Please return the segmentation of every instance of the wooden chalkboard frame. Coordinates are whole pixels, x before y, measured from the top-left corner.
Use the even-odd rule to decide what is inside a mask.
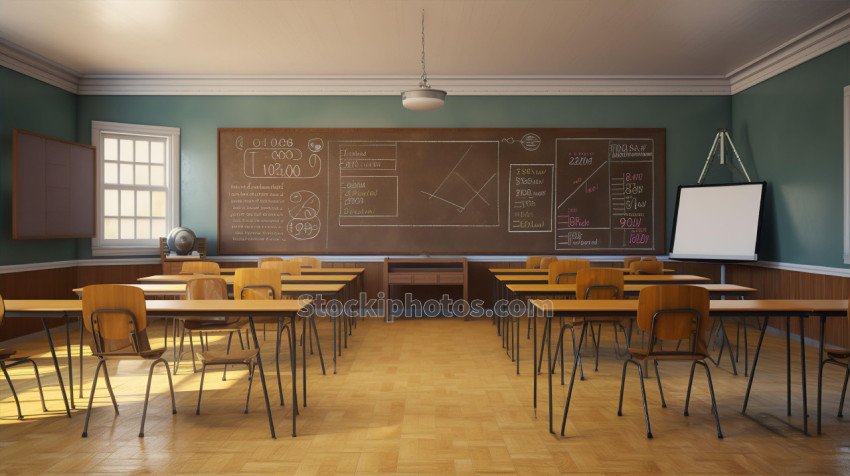
[[[12,149],[12,238],[16,240],[45,239],[94,238],[97,220],[96,211],[96,196],[97,192],[96,181],[96,147],[46,135],[22,129],[14,128],[13,132]],[[38,233],[23,228],[21,215],[27,213],[47,213],[52,205],[45,200],[45,208],[41,210],[31,210],[26,206],[33,202],[31,194],[39,192],[22,185],[21,168],[20,161],[33,159],[20,156],[26,152],[21,149],[20,138],[23,134],[45,141],[45,146],[50,143],[57,144],[88,151],[89,155],[85,158],[90,160],[91,173],[89,182],[73,184],[74,188],[90,189],[91,203],[80,208],[80,204],[69,201],[72,206],[71,215],[84,219],[86,214],[90,214],[91,220],[91,227],[87,232],[76,233],[65,230],[51,231],[51,224],[45,221],[45,233]],[[69,167],[85,167],[86,164],[71,163]]]
[[[667,248],[666,231],[666,128],[508,128],[219,128],[217,145],[218,211],[218,253],[223,254],[246,255],[265,254],[366,255],[506,255],[539,254],[577,255],[609,255],[613,254],[646,255],[664,254]],[[506,244],[484,249],[474,249],[474,245],[467,246],[463,250],[434,246],[387,247],[377,250],[354,246],[327,246],[331,239],[322,240],[325,246],[305,248],[271,247],[259,249],[255,247],[245,249],[228,240],[223,232],[222,215],[225,211],[223,192],[223,162],[222,135],[235,133],[258,134],[303,133],[308,135],[333,134],[325,139],[328,143],[356,139],[379,141],[413,141],[403,134],[427,134],[445,141],[449,137],[478,131],[499,134],[534,132],[549,138],[566,139],[652,139],[654,144],[653,157],[653,207],[650,211],[653,216],[651,249],[633,249],[621,248],[561,250],[555,250],[555,219],[557,204],[552,205],[552,235],[551,246],[518,246],[514,244]],[[325,206],[326,212],[330,217],[331,205],[338,197],[329,195],[327,189],[324,196],[331,199]],[[556,173],[554,166],[557,159],[554,154],[544,159],[553,165],[553,180]],[[504,176],[505,184],[499,187],[498,194],[507,194],[507,176]],[[336,229],[330,226],[329,220],[325,220],[325,233],[329,234]],[[507,233],[508,223],[500,223],[498,233]],[[507,158],[498,166],[510,169],[511,159]],[[331,158],[329,153],[326,174],[331,172]],[[557,202],[556,191],[552,189],[552,200]],[[402,135],[392,140],[385,137],[394,135]],[[342,241],[336,237],[332,241]],[[508,211],[507,201],[504,210]]]

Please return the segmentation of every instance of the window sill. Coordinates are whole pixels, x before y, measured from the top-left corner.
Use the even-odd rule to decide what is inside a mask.
[[[121,247],[92,247],[92,256],[95,257],[123,256],[159,256],[159,251],[158,247],[152,246],[125,246]]]

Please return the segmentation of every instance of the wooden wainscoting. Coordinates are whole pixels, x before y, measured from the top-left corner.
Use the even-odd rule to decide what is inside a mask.
[[[72,290],[76,285],[77,279],[77,267],[65,267],[52,269],[0,274],[0,295],[5,299],[70,299],[75,298]],[[0,329],[0,341],[36,332],[43,329],[41,322],[33,319],[7,319]],[[48,325],[52,327],[64,324],[64,319],[48,319]]]

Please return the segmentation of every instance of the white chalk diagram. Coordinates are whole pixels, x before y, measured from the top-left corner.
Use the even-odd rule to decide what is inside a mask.
[[[432,191],[419,190],[430,199],[435,199],[454,207],[459,214],[465,212],[472,201],[478,199],[487,206],[492,206],[491,203],[484,198],[481,193],[498,175],[495,171],[479,186],[474,186],[469,182],[477,180],[473,177],[466,178],[458,169],[462,164],[469,153],[472,149],[472,145],[470,145],[437,187]],[[460,196],[462,201],[465,196],[469,197],[462,205],[451,200],[456,196]],[[448,193],[447,190],[454,190],[458,193]]]
[[[289,197],[290,204],[288,210],[290,216],[290,220],[287,224],[287,231],[292,238],[303,241],[315,238],[319,233],[321,229],[321,222],[319,215],[321,204],[319,197],[313,192],[305,190],[300,190],[291,193]]]

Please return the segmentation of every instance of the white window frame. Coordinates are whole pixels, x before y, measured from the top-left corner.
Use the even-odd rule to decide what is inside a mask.
[[[103,213],[104,185],[102,134],[118,134],[165,138],[167,142],[166,151],[166,165],[167,202],[166,231],[180,224],[180,129],[174,127],[143,125],[96,121],[92,121],[91,140],[97,151],[97,167],[96,234],[92,241],[92,256],[159,255],[159,237],[155,237],[150,240],[103,240]]]
[[[843,131],[844,141],[844,189],[843,198],[844,220],[844,239],[843,262],[850,265],[850,84],[844,88],[844,95],[843,99],[844,111]]]

